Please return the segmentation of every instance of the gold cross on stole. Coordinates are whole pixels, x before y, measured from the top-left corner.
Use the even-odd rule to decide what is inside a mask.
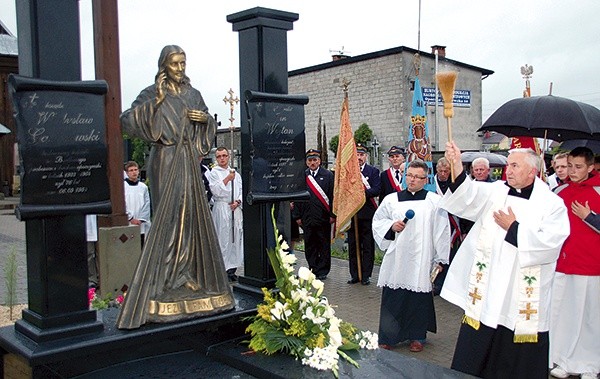
[[[530,320],[531,314],[536,314],[538,313],[536,309],[531,309],[531,303],[527,303],[526,308],[527,309],[519,310],[519,314],[525,314],[526,316],[526,320]]]
[[[473,306],[475,304],[476,300],[481,300],[482,298],[480,294],[478,292],[478,288],[476,287],[473,292],[470,292],[469,295],[473,299],[472,302]]]

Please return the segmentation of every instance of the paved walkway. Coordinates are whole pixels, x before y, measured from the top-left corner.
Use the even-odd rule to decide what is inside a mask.
[[[352,323],[360,329],[378,331],[381,289],[376,286],[378,276],[379,266],[375,267],[371,285],[365,286],[358,284],[350,285],[346,283],[349,278],[347,261],[333,258],[332,263],[332,269],[328,277],[325,281],[325,295],[336,308],[336,314],[342,319]],[[19,303],[27,303],[27,290],[25,244],[25,223],[17,220],[15,216],[13,207],[18,203],[18,198],[8,198],[0,201],[0,303],[4,303],[5,295],[4,267],[11,250],[16,252],[18,268],[17,277],[17,299]],[[428,333],[427,343],[423,352],[419,353],[410,353],[407,345],[397,346],[394,351],[431,362],[446,367],[450,366],[462,313],[460,309],[438,297],[434,299],[436,309],[438,330],[437,334]],[[303,253],[298,251],[299,265],[307,266]]]
[[[19,203],[19,198],[13,197],[8,197],[0,201],[0,304],[4,304],[6,299],[5,267],[10,255],[14,251],[16,255],[17,267],[17,290],[16,297],[17,303],[27,303],[27,286],[26,265],[25,242],[25,223],[18,220],[15,215],[14,208]]]
[[[328,298],[330,304],[336,306],[336,314],[340,319],[353,323],[357,328],[378,332],[381,295],[382,290],[376,285],[379,272],[379,266],[375,266],[370,285],[365,286],[359,283],[351,285],[346,283],[349,278],[348,261],[332,258],[332,270],[325,281],[324,295]],[[425,349],[419,353],[411,353],[407,343],[395,347],[394,351],[437,364],[444,367],[450,367],[462,316],[462,310],[436,295],[434,301],[436,312],[438,333],[428,333]],[[303,252],[298,252],[298,265],[306,265]]]

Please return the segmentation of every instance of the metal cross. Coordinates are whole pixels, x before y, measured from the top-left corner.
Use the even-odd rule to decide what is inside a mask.
[[[235,92],[230,88],[231,89],[228,91],[229,97],[228,99],[226,95],[224,99],[223,98],[224,103],[229,104],[230,106],[230,116],[229,120],[231,124],[230,125],[230,129],[234,129],[233,121],[234,123],[235,118],[233,117],[235,104],[239,103],[239,99],[236,95],[235,99],[233,96]]]
[[[378,156],[378,152],[380,144],[378,141],[376,136],[374,135],[372,140],[371,145],[374,151],[374,156],[377,160]]]

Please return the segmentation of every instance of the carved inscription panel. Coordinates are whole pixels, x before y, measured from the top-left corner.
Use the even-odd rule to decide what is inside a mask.
[[[248,104],[251,123],[252,159],[252,186],[251,191],[256,194],[291,195],[306,191],[304,172],[305,168],[305,132],[304,105],[309,100],[304,97],[295,97],[287,95],[272,95],[268,97],[255,96]]]
[[[90,89],[86,84],[80,89],[72,83],[64,88],[59,85],[52,86],[43,81],[41,85],[22,85],[21,80],[14,81],[11,94],[18,128],[18,139],[21,162],[22,204],[47,205],[83,204],[108,200],[110,198],[108,184],[104,108],[104,96],[101,88]]]

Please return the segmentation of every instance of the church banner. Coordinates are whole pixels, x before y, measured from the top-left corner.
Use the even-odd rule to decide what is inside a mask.
[[[427,183],[424,188],[435,193],[436,189],[434,179],[431,150],[431,145],[428,137],[429,135],[426,107],[421,89],[419,78],[416,76],[413,95],[407,151],[407,163],[416,159],[420,159],[426,162],[429,169],[428,173]],[[403,183],[406,183],[406,169],[404,173]]]

